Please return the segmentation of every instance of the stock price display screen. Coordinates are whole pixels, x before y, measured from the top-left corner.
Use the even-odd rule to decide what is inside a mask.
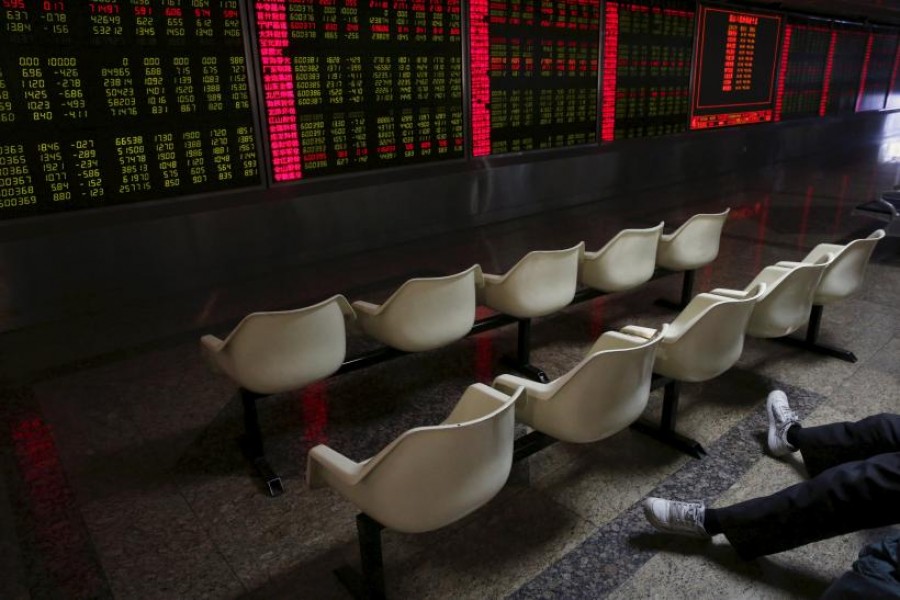
[[[897,48],[897,38],[896,34],[876,33],[871,33],[867,41],[867,48],[862,87],[857,107],[857,111],[878,110],[885,108],[886,97],[891,85],[891,81]]]
[[[259,176],[237,0],[0,0],[0,218],[101,206],[257,184]]]
[[[786,25],[783,41],[775,110],[775,120],[779,121],[785,118],[793,118],[817,116],[824,113],[823,96],[832,35],[830,30],[822,27],[800,24],[790,23]]]
[[[695,71],[694,95],[692,106],[691,129],[699,129],[773,121],[775,95],[775,71],[781,22],[781,16],[737,11],[701,6],[697,52],[698,65]]]
[[[470,18],[473,155],[478,156],[597,143],[597,112],[600,10],[600,0],[469,0]]]
[[[693,2],[671,1],[663,2],[642,0],[633,2],[607,1],[605,6],[602,81],[601,140],[605,142],[628,138],[680,133],[687,129],[689,106],[690,75],[695,15]]]
[[[274,180],[281,182],[322,175],[464,157],[461,22],[459,0],[254,0]]]
[[[826,79],[825,115],[832,115],[855,112],[860,91],[861,77],[866,60],[866,55],[868,43],[868,33],[861,31],[840,28],[835,30],[832,34],[831,48],[829,53],[828,75]]]

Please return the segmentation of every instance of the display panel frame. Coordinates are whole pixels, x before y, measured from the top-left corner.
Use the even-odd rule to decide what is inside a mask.
[[[786,13],[774,12],[752,7],[737,7],[733,5],[698,1],[697,6],[691,88],[691,103],[689,117],[689,130],[694,131],[773,122],[778,74]],[[711,11],[776,20],[777,28],[772,41],[773,49],[771,68],[768,76],[769,82],[769,93],[766,101],[727,102],[714,104],[699,104],[703,79],[704,52],[703,45],[706,38],[705,24],[706,15]],[[734,111],[720,110],[739,107],[756,107],[751,110],[740,110]],[[698,115],[698,109],[706,112]]]

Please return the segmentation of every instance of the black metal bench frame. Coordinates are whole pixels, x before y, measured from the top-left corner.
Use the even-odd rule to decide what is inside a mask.
[[[240,440],[241,449],[264,483],[269,495],[273,497],[282,495],[284,488],[280,477],[271,466],[265,454],[264,440],[259,424],[257,402],[269,396],[240,388],[239,393],[242,401],[245,431]],[[531,337],[531,319],[520,319],[500,312],[475,322],[467,337],[515,323],[517,324],[517,351],[515,356],[504,356],[500,362],[543,384],[549,381],[544,371],[530,363]],[[409,354],[391,347],[384,346],[348,359],[330,378],[359,370]],[[677,390],[668,413],[664,410],[664,422],[659,426],[635,427],[639,430],[682,449],[691,445],[679,440],[674,431],[674,414],[677,407]],[[583,288],[577,291],[570,305],[604,296],[611,295],[591,288]],[[685,271],[682,289],[682,304],[689,302],[693,289],[694,271]],[[663,269],[657,269],[649,281],[655,280],[676,273]],[[667,413],[671,424],[665,425]],[[697,452],[685,451],[695,457]]]

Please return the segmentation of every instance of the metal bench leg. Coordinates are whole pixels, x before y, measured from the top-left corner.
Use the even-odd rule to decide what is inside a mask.
[[[344,565],[334,571],[336,576],[354,598],[361,600],[383,600],[385,596],[384,574],[382,553],[381,532],[384,526],[364,513],[359,513],[356,519],[361,562],[361,574],[348,565]]]
[[[517,319],[518,327],[517,352],[516,358],[505,356],[501,359],[501,363],[522,373],[534,380],[543,383],[548,383],[549,379],[544,371],[530,363],[530,353],[531,319]]]
[[[809,351],[843,360],[847,362],[855,363],[858,359],[854,353],[850,351],[819,343],[817,341],[823,309],[823,305],[813,305],[810,315],[805,339],[801,339],[790,337],[775,338],[775,341],[788,345],[801,348]]]
[[[243,406],[245,433],[240,442],[244,454],[251,462],[266,485],[269,495],[273,497],[281,495],[283,491],[281,479],[271,468],[265,455],[263,437],[260,429],[256,404],[257,400],[266,396],[241,388],[240,393]]]
[[[683,272],[683,282],[680,303],[675,303],[665,299],[659,298],[653,303],[659,306],[673,310],[683,310],[689,303],[693,296],[693,291],[696,274],[696,270],[688,270]]]
[[[701,458],[707,453],[700,443],[679,433],[675,430],[677,417],[677,408],[680,395],[681,382],[673,380],[664,380],[665,386],[661,419],[659,426],[644,418],[633,423],[631,427],[635,430],[650,436],[679,450],[695,458]]]

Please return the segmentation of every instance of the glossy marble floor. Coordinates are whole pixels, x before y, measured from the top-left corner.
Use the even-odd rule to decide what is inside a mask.
[[[473,336],[442,350],[402,358],[262,402],[260,412],[271,462],[285,482],[284,496],[267,498],[234,441],[242,430],[241,409],[233,384],[210,373],[199,357],[198,338],[205,333],[224,334],[249,311],[303,306],[340,291],[352,299],[382,300],[407,277],[455,272],[478,261],[487,272],[503,272],[529,249],[568,247],[583,239],[595,250],[623,227],[678,224],[692,214],[732,207],[718,260],[697,275],[697,292],[717,287],[743,287],[760,269],[779,260],[797,260],[820,241],[844,241],[870,233],[878,223],[852,214],[853,206],[896,182],[898,163],[880,161],[878,146],[839,157],[810,159],[646,192],[616,215],[602,202],[315,264],[216,289],[0,335],[0,470],[0,598],[347,598],[330,571],[356,557],[353,507],[328,490],[307,491],[304,481],[306,452],[323,442],[357,460],[373,454],[405,429],[442,420],[466,386],[504,372],[498,357],[515,347],[514,326]],[[444,530],[422,535],[383,534],[388,593],[392,598],[814,598],[853,561],[860,546],[882,532],[861,532],[747,563],[737,558],[725,542],[700,543],[656,535],[640,516],[639,503],[646,494],[705,499],[718,506],[770,492],[804,477],[800,462],[774,460],[761,453],[764,397],[771,387],[786,388],[808,424],[858,418],[879,411],[900,411],[900,242],[888,238],[877,248],[863,293],[825,311],[821,339],[856,351],[860,362],[850,364],[761,340],[748,340],[743,357],[731,371],[709,383],[684,385],[678,428],[704,443],[710,456],[697,461],[629,429],[596,445],[557,444],[516,465],[504,490],[484,508]],[[677,297],[680,278],[659,279],[636,291],[574,305],[533,325],[533,361],[555,378],[573,366],[600,332],[630,323],[657,326],[675,315],[652,304],[657,296]],[[350,355],[372,346],[356,334],[350,339]],[[661,398],[654,392],[647,414],[657,414]]]

